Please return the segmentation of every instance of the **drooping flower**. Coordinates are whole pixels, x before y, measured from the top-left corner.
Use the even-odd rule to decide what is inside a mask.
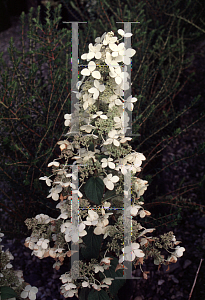
[[[20,296],[25,299],[26,298],[28,297],[30,300],[34,300],[36,299],[36,295],[38,291],[38,288],[36,287],[32,287],[31,285],[27,285],[23,291],[22,291]]]
[[[71,118],[72,118],[71,114],[65,114],[64,116],[65,120],[64,125],[66,126],[70,126],[71,122]]]
[[[43,177],[40,177],[39,180],[45,180],[47,185],[50,186],[51,186],[51,182],[53,181],[46,176]]]
[[[139,249],[140,245],[137,243],[131,243],[131,246],[127,246],[122,249],[124,253],[124,254],[120,255],[119,259],[119,263],[121,263],[125,260],[129,261],[133,261],[135,258],[136,257],[144,257],[145,255],[141,249]]]
[[[53,200],[57,201],[59,198],[59,192],[60,194],[62,190],[62,186],[60,185],[58,185],[53,188],[51,188],[49,192],[51,193],[47,196],[47,198],[52,197]]]

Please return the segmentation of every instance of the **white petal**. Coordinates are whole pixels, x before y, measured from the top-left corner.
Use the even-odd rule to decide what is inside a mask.
[[[94,234],[99,235],[100,235],[104,232],[102,232],[102,228],[100,227],[96,227],[94,230]]]
[[[111,162],[108,163],[110,164],[108,164],[111,169],[114,169],[115,168],[115,164]]]
[[[119,177],[117,176],[113,176],[111,180],[112,180],[113,183],[115,183],[119,181]]]
[[[119,140],[118,142],[116,139],[114,139],[113,144],[118,147],[119,146],[120,146]]]
[[[59,162],[52,162],[48,164],[48,168],[49,167],[53,165],[57,167],[60,165]]]
[[[113,51],[117,51],[118,50],[118,46],[115,44],[110,43],[109,46],[109,48]]]
[[[131,61],[129,57],[127,56],[123,56],[123,60],[124,64],[129,65],[130,65]]]
[[[101,57],[101,53],[99,52],[98,52],[95,54],[95,58],[98,59],[102,58]]]
[[[93,72],[92,73],[92,77],[97,78],[95,79],[100,79],[101,77],[101,75],[99,71],[95,71]]]
[[[115,81],[119,86],[122,82],[122,79],[120,77],[116,77],[115,80]]]
[[[134,34],[130,33],[126,33],[125,35],[124,33],[124,37],[130,37]]]
[[[90,61],[88,65],[88,68],[90,72],[93,72],[95,70],[96,66],[95,62],[91,61]]]
[[[125,32],[124,34],[124,30],[120,29],[118,29],[118,34],[121,34],[119,35],[124,36]]]
[[[90,71],[89,70],[85,68],[85,70],[84,68],[81,72],[81,74],[85,76],[89,76],[90,75]]]
[[[106,182],[106,185],[107,189],[112,190],[114,189],[114,185],[111,181],[107,181],[109,182]]]
[[[20,296],[23,298],[27,298],[28,294],[28,291],[23,291]]]
[[[105,119],[107,119],[107,116],[105,115],[101,115],[100,118]]]
[[[59,199],[59,194],[57,193],[52,193],[52,199],[56,201]]]
[[[94,58],[95,55],[94,52],[89,52],[87,55],[87,59],[91,59]]]
[[[137,51],[131,48],[129,48],[125,51],[125,55],[129,57],[131,57],[135,55],[136,52]]]
[[[86,60],[87,58],[87,54],[86,53],[82,55],[81,54],[81,59]]]

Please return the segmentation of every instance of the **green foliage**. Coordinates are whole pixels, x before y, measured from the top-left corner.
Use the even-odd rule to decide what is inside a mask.
[[[101,178],[97,177],[91,177],[86,183],[84,187],[84,189],[86,196],[89,200],[89,201],[94,203],[98,205],[100,205],[104,190],[104,183]]]
[[[1,300],[10,299],[8,298],[16,297],[17,295],[15,291],[11,288],[6,286],[2,286],[1,288],[0,286],[0,294]]]
[[[110,299],[107,293],[103,290],[97,291],[93,289],[89,294],[88,296],[88,300],[108,300]]]
[[[83,237],[82,237],[84,244],[85,242],[86,248],[81,248],[81,252],[84,258],[87,259],[95,258],[97,259],[99,257],[102,240],[102,235],[95,235],[93,231],[94,231],[94,228],[92,227],[90,227],[87,232],[87,233],[88,234]]]

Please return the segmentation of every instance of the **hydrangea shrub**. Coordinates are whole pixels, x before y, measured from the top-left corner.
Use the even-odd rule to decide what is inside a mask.
[[[27,238],[24,245],[34,251],[31,253],[41,259],[49,256],[55,259],[53,267],[58,270],[74,253],[71,249],[71,243],[79,245],[79,261],[75,261],[70,270],[60,277],[62,282],[61,293],[66,298],[75,296],[85,300],[85,290],[89,299],[109,299],[117,294],[120,287],[125,283],[124,279],[114,279],[123,276],[124,262],[131,261],[135,267],[139,266],[143,273],[143,261],[149,257],[153,257],[156,265],[175,263],[178,257],[182,256],[185,249],[181,247],[172,232],[167,233],[159,237],[148,236],[155,228],[144,228],[134,219],[149,216],[150,212],[144,209],[141,198],[148,186],[148,182],[140,178],[140,174],[142,163],[147,158],[141,153],[135,152],[129,144],[132,138],[126,136],[126,132],[129,127],[129,115],[127,111],[132,111],[137,98],[130,96],[127,100],[123,98],[125,90],[129,89],[127,66],[131,63],[131,58],[137,52],[132,48],[125,49],[125,44],[119,41],[124,37],[131,37],[132,34],[119,29],[120,40],[111,31],[95,39],[95,44],[89,43],[89,52],[82,55],[82,59],[88,61],[88,66],[81,70],[82,80],[77,83],[78,91],[76,95],[78,102],[73,113],[65,115],[65,125],[70,129],[64,139],[58,142],[62,154],[47,166],[52,168],[52,175],[40,177],[51,188],[48,197],[58,202],[56,206],[60,213],[57,219],[41,214],[31,219],[27,219],[25,223],[32,232],[31,236]],[[132,200],[127,210],[130,216],[132,224],[131,244],[124,247],[124,237],[123,200],[126,193],[124,189],[124,178],[131,173]],[[72,200],[74,193],[78,193],[79,203],[79,221],[76,227],[72,221]],[[79,267],[79,279],[73,279],[70,272]],[[79,120],[79,132],[75,134],[76,124]],[[169,253],[166,257],[162,252],[163,248]],[[77,176],[73,169],[74,165],[78,169]],[[79,179],[80,184],[76,187],[76,178]]]

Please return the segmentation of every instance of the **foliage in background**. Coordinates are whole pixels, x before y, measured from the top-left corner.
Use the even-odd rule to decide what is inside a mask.
[[[11,69],[1,59],[1,115],[0,119],[2,156],[0,164],[1,180],[7,181],[8,189],[1,188],[1,206],[4,212],[9,213],[12,219],[10,224],[3,224],[7,231],[12,231],[13,227],[23,223],[25,219],[42,212],[55,217],[52,204],[46,197],[47,191],[39,182],[38,178],[47,174],[47,162],[59,155],[58,151],[55,147],[62,134],[63,115],[70,111],[70,92],[71,70],[70,60],[71,44],[71,25],[66,25],[69,30],[65,29],[59,30],[57,25],[60,20],[60,10],[52,20],[47,12],[46,24],[40,25],[40,9],[37,10],[36,21],[32,20],[32,11],[28,17],[30,32],[28,36],[30,43],[30,49],[24,49],[24,40],[22,40],[22,52],[17,52],[11,42],[10,51]],[[182,72],[191,64],[191,59],[185,60],[186,44],[201,37],[202,31],[177,16],[183,16],[187,21],[191,17],[193,23],[200,27],[200,3],[194,6],[189,0],[185,5],[180,1],[169,2],[165,1],[114,1],[110,3],[103,1],[71,1],[63,0],[62,4],[75,10],[87,24],[79,24],[79,58],[85,51],[86,45],[105,32],[111,31],[116,32],[118,28],[123,28],[123,24],[115,23],[125,21],[141,23],[132,25],[132,47],[139,50],[133,60],[132,79],[132,96],[137,95],[138,101],[133,116],[133,133],[139,132],[141,137],[134,137],[131,145],[136,151],[143,152],[147,158],[147,163],[142,172],[142,177],[149,180],[150,188],[147,195],[155,201],[157,193],[154,188],[161,178],[158,173],[162,170],[160,154],[169,142],[182,133],[178,121],[181,114],[200,101],[200,97],[194,99],[192,104],[180,111],[175,100],[176,96],[189,79],[185,82],[180,82]],[[22,38],[26,38],[22,27]],[[20,18],[23,22],[24,15]],[[204,116],[200,114],[199,119]],[[80,60],[80,64],[85,63]]]

